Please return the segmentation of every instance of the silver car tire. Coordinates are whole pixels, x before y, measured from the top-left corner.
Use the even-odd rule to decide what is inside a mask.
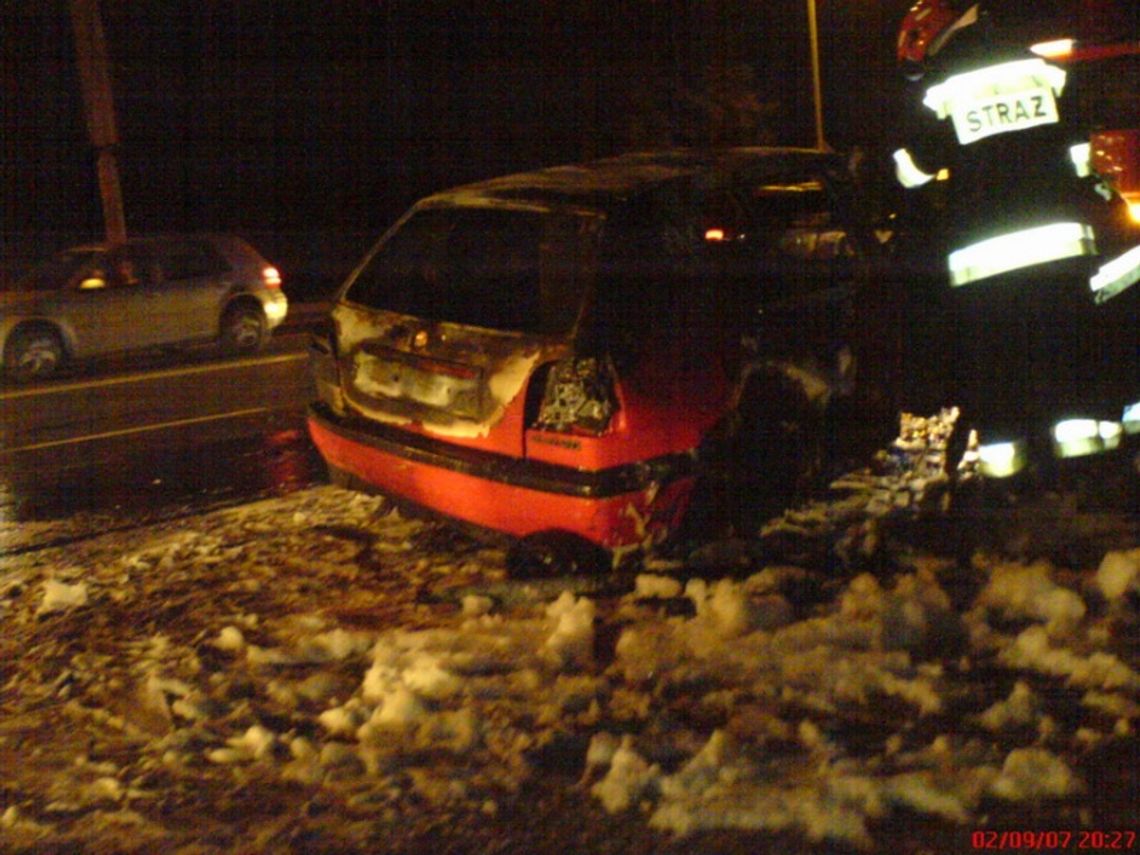
[[[228,353],[255,353],[264,346],[266,338],[266,324],[264,314],[260,309],[245,305],[240,305],[226,310],[221,323],[221,347]]]
[[[58,334],[48,329],[18,330],[9,340],[5,348],[4,357],[4,370],[15,380],[22,382],[45,378],[55,373],[64,360],[64,350]]]

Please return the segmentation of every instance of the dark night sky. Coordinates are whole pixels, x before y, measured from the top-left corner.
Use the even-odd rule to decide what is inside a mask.
[[[468,2],[433,0],[214,3],[203,0],[103,0],[101,7],[113,71],[128,228],[137,231],[217,228],[269,236],[268,254],[303,254],[321,233],[378,231],[425,192],[470,179],[600,155],[684,134],[686,129],[642,123],[640,135],[630,128],[654,106],[666,114],[683,91],[697,89],[706,68],[749,65],[760,101],[778,103],[777,142],[810,145],[814,142],[805,0],[692,0]],[[3,256],[35,239],[36,252],[55,248],[57,233],[98,235],[101,217],[90,148],[87,143],[66,0],[12,0],[0,15],[3,43]],[[875,147],[890,129],[899,85],[892,65],[895,29],[910,0],[818,0],[828,139],[835,148]]]

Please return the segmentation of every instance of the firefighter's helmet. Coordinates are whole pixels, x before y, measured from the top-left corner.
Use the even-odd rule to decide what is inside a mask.
[[[917,79],[924,73],[926,60],[936,52],[946,31],[961,14],[960,3],[949,0],[918,0],[909,10],[901,23],[897,46],[897,55],[900,68],[909,79]]]

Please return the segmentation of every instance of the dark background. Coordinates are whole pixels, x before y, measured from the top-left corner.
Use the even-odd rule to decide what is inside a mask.
[[[323,287],[345,273],[361,250],[416,198],[441,187],[497,174],[665,144],[755,142],[815,144],[806,0],[697,0],[457,2],[444,0],[223,2],[204,0],[105,0],[100,5],[107,40],[121,145],[118,155],[129,231],[219,230],[242,232],[283,268],[291,288]],[[9,271],[74,240],[101,235],[102,220],[91,149],[87,139],[67,0],[8,0],[2,14],[3,258]],[[875,162],[890,139],[901,88],[893,58],[897,26],[911,0],[818,0],[825,129],[830,146],[845,152],[859,145]]]

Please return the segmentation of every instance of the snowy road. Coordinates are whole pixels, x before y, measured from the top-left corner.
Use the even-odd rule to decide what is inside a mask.
[[[1137,723],[1140,718],[1140,554],[1134,518],[1084,517],[1061,504],[1042,527],[1007,519],[1010,549],[954,559],[929,526],[888,515],[874,525],[848,507],[841,515],[849,561],[800,565],[728,543],[706,550],[702,567],[658,562],[636,577],[510,581],[501,551],[472,542],[436,524],[403,519],[380,500],[319,486],[263,501],[53,547],[40,545],[1,560],[0,847],[6,851],[227,852],[970,852],[980,830],[1135,832]],[[1081,538],[1087,562],[1050,549],[1047,529]]]

